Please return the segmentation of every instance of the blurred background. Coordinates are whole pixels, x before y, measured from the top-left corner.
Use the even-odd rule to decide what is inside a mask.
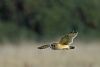
[[[100,37],[100,12],[100,0],[0,0],[0,67],[56,67],[54,66],[61,67],[67,67],[65,66],[72,67],[99,67],[100,65],[100,57],[99,59],[100,53],[99,55],[100,49],[100,41],[99,43]],[[77,39],[76,37],[76,39],[74,44],[72,45],[76,45],[77,48],[75,50],[65,51],[53,51],[49,49],[43,50],[38,50],[37,47],[38,46],[45,44],[49,44],[52,42],[59,41],[60,37],[61,37],[67,33],[72,31],[74,30],[79,32]]]

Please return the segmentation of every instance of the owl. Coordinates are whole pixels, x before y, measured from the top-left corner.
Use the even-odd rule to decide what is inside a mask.
[[[62,37],[61,38],[59,42],[50,44],[51,45],[45,45],[38,47],[38,49],[42,49],[49,48],[49,47],[54,50],[65,50],[74,49],[76,47],[71,45],[72,44],[74,39],[78,34],[78,32],[70,32],[68,33]]]

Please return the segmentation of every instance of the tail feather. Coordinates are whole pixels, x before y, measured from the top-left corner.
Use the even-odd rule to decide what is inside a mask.
[[[70,46],[70,49],[75,49],[75,46]]]
[[[44,49],[49,47],[49,45],[45,45],[38,47],[38,49]]]

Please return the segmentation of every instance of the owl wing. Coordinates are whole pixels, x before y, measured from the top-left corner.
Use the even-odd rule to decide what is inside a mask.
[[[66,45],[68,45],[69,39],[70,38],[66,35],[64,36],[60,39],[59,44]]]
[[[38,49],[44,49],[49,47],[49,45],[45,45],[38,47]]]

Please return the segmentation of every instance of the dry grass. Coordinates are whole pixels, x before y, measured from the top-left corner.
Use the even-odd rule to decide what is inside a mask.
[[[58,50],[54,51],[54,50],[47,49],[43,50],[38,50],[37,48],[38,44],[37,46],[31,45],[34,43],[21,43],[21,46],[13,46],[7,43],[6,45],[0,46],[0,67],[100,67],[100,45],[99,45],[100,43],[96,44],[98,43],[91,43],[91,45],[84,45],[87,43],[82,44],[84,43],[75,43],[76,47],[77,46],[75,50],[71,50],[67,51],[61,50],[60,51]]]

